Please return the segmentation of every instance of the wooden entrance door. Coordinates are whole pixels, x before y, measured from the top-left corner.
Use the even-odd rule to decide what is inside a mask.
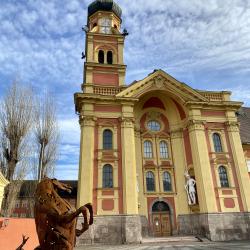
[[[153,229],[155,238],[156,237],[163,237],[170,236],[171,234],[171,230],[170,217],[169,213],[153,213],[152,219],[153,223]]]

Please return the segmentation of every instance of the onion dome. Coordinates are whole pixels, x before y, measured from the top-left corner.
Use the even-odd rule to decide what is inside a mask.
[[[112,12],[116,15],[121,19],[122,11],[120,7],[112,0],[96,0],[88,6],[88,17],[94,14],[95,12],[100,11],[108,11]]]

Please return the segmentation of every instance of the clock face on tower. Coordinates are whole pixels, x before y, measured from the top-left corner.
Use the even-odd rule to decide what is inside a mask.
[[[102,18],[99,20],[100,32],[100,33],[109,34],[111,33],[111,19],[107,18]]]

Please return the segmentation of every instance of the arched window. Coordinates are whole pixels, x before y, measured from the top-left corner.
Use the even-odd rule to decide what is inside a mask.
[[[103,136],[103,149],[106,150],[111,150],[113,147],[113,134],[111,130],[107,129],[105,131],[104,129]]]
[[[152,207],[152,212],[170,212],[170,208],[169,208],[168,204],[163,201],[156,201]]]
[[[218,133],[214,133],[213,136],[213,140],[215,152],[220,152],[224,151],[222,149],[221,139],[219,134]]]
[[[113,55],[112,51],[108,51],[107,54],[107,63],[109,64],[113,64]]]
[[[148,173],[147,171],[146,178],[146,183],[147,191],[155,191],[155,183],[154,176],[153,172],[149,171]]]
[[[225,167],[224,166],[220,166],[218,170],[219,174],[220,181],[221,187],[229,187],[228,177],[227,175],[227,171]]]
[[[168,154],[168,150],[167,143],[164,141],[160,141],[160,158],[168,158],[169,157]]]
[[[105,166],[104,164],[103,171],[103,188],[113,188],[113,169],[111,165],[107,164]]]
[[[98,62],[103,64],[104,62],[104,51],[103,50],[99,50],[98,55]]]
[[[148,158],[152,158],[153,156],[152,149],[152,145],[151,141],[145,141],[144,144],[144,157]]]
[[[169,173],[170,172],[165,171],[163,174],[163,185],[164,191],[172,191],[171,176]]]

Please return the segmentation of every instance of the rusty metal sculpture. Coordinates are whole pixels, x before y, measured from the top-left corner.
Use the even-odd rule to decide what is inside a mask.
[[[29,237],[26,238],[23,234],[22,239],[22,243],[18,246],[19,247],[15,249],[18,250],[24,250],[23,247],[26,243],[28,241]]]
[[[62,183],[55,179],[50,179],[46,177],[37,185],[36,194],[36,198],[34,210],[37,234],[39,239],[40,246],[35,249],[48,250],[73,250],[75,243],[76,236],[79,236],[89,228],[89,225],[93,224],[93,214],[92,205],[89,203],[83,206],[76,210],[75,208],[70,205],[67,201],[60,197],[57,191],[60,189],[70,192],[72,188],[68,185]],[[77,218],[81,213],[84,219],[84,223],[82,223],[82,229],[80,230],[76,229]],[[88,210],[89,212],[89,221],[88,218]]]

